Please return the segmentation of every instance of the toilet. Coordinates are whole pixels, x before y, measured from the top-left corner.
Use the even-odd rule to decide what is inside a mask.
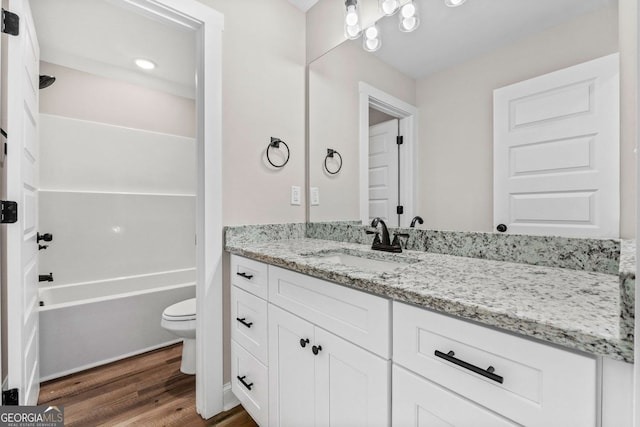
[[[161,326],[165,329],[177,336],[183,338],[183,344],[182,357],[180,371],[186,374],[194,375],[196,371],[196,299],[192,298],[187,300],[181,301],[166,308],[162,315]]]

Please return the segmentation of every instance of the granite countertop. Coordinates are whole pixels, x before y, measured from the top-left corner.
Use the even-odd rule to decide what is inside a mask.
[[[625,332],[625,313],[633,317],[632,292],[625,298],[621,289],[636,262],[630,248],[621,255],[619,275],[601,273],[430,253],[419,251],[404,251],[401,255],[372,251],[368,245],[307,238],[255,243],[227,244],[226,251],[399,301],[420,306],[567,347],[633,363],[633,330]],[[388,272],[375,272],[333,263],[320,255],[337,252],[350,253],[371,258],[393,260],[407,265]]]

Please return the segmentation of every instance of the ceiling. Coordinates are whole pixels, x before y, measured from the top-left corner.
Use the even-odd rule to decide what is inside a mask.
[[[95,74],[117,79],[190,98],[195,97],[195,33],[135,13],[120,0],[30,0],[41,51],[41,60]],[[157,64],[155,70],[145,71],[134,65],[135,58],[146,58]]]
[[[194,98],[195,89],[195,42],[193,33],[135,13],[120,0],[31,0],[40,45],[42,60],[111,78],[115,78],[182,96]],[[382,18],[379,22],[383,47],[375,54],[407,75],[418,78],[469,59],[579,15],[616,2],[616,0],[468,0],[462,7],[447,8],[442,0],[416,0],[421,18],[421,26],[413,34],[398,31],[398,16]],[[158,65],[153,71],[144,71],[134,66],[134,60],[140,57],[150,59]],[[319,0],[288,0],[305,12]],[[340,7],[341,1],[336,0],[336,7]]]
[[[382,47],[374,54],[404,73],[415,78],[420,78],[437,71],[465,61],[543,30],[557,25],[569,19],[611,4],[617,4],[616,0],[469,0],[462,6],[455,8],[446,7],[443,0],[416,0],[421,20],[420,27],[412,33],[403,33],[399,31],[398,16],[386,17],[379,21],[381,33]]]
[[[309,9],[315,5],[319,0],[289,0],[289,2],[301,10],[301,11],[306,13]]]

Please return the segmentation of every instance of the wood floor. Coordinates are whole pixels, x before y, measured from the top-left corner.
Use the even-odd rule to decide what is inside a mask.
[[[183,427],[198,426],[242,427],[253,427],[258,426],[240,406],[206,421],[195,412],[195,376],[182,374],[179,370],[182,346],[179,344],[50,381],[42,384],[40,393],[39,404],[58,405],[64,406],[65,426],[179,426]]]

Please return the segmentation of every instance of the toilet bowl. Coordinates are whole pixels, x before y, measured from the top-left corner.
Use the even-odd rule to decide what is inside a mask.
[[[196,368],[196,298],[186,300],[181,301],[166,308],[162,315],[161,326],[165,329],[177,336],[183,338],[183,347],[180,371],[186,374],[195,374]]]

